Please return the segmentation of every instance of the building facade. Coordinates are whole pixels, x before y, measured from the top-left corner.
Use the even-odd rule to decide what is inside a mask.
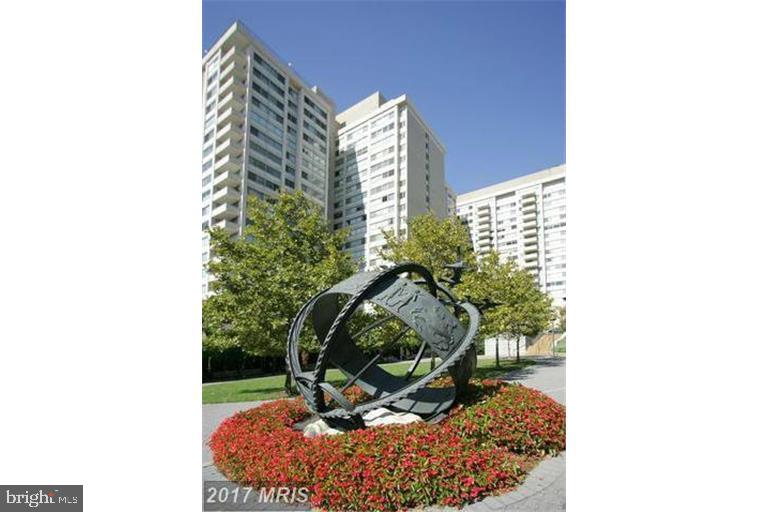
[[[243,25],[236,21],[219,39],[203,58],[202,69],[203,107],[202,194],[202,260],[205,265],[210,257],[208,227],[221,227],[234,236],[241,235],[245,220],[246,196],[253,195],[263,198],[284,191],[302,190],[328,214],[330,196],[329,179],[335,136],[335,105],[317,86],[311,87],[288,65],[283,62]],[[208,292],[208,274],[203,270],[203,295]]]
[[[453,189],[446,183],[446,208],[447,216],[451,217],[456,215],[456,195]]]
[[[334,230],[347,228],[351,231],[345,248],[359,264],[361,269],[375,269],[384,264],[377,252],[385,243],[382,232],[391,231],[407,236],[407,218],[431,211],[440,217],[447,216],[444,164],[445,148],[405,95],[389,100],[377,92],[337,115],[337,144],[331,188],[332,194],[331,220]]]
[[[504,260],[511,259],[535,276],[541,289],[552,297],[556,305],[564,305],[566,294],[566,208],[565,165],[560,165],[488,187],[457,195],[456,213],[469,227],[475,252],[482,256],[494,248]]]

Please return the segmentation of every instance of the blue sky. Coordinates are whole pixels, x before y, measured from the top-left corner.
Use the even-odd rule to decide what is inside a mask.
[[[311,84],[320,86],[336,103],[339,112],[378,89],[387,99],[406,93],[446,147],[446,178],[458,194],[565,162],[565,3],[556,1],[430,2],[319,1],[309,2],[287,1],[209,1],[203,1],[203,44],[207,49],[236,18],[242,21]]]

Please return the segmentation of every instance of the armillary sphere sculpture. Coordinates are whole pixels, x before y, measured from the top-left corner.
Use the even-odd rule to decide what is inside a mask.
[[[287,362],[292,376],[309,409],[335,428],[346,430],[365,427],[361,416],[366,412],[384,406],[394,411],[415,413],[428,420],[438,419],[452,406],[457,396],[465,390],[476,365],[476,354],[473,342],[480,320],[480,312],[472,303],[459,301],[449,289],[436,281],[426,267],[413,263],[404,263],[379,272],[358,273],[313,297],[302,307],[291,325],[289,332]],[[404,327],[389,344],[395,344],[411,329],[422,342],[413,363],[404,376],[392,375],[377,365],[384,351],[370,358],[357,346],[355,340],[381,325],[396,318],[403,322]],[[310,315],[312,328],[320,343],[320,350],[314,368],[303,369],[300,362],[299,339],[304,323]],[[348,321],[358,308],[370,308],[365,303],[374,304],[389,315],[351,335],[347,328]],[[440,358],[440,364],[427,374],[417,378],[413,375],[427,348]],[[342,393],[355,383],[371,398],[361,403],[352,404]],[[325,380],[328,367],[336,367],[347,377],[346,383],[340,390]],[[427,387],[429,383],[445,372],[449,372],[454,383],[452,387]],[[455,275],[445,282],[452,286],[459,282],[463,264],[449,265]],[[417,280],[408,279],[407,275],[418,276]],[[326,394],[332,399],[326,402]]]

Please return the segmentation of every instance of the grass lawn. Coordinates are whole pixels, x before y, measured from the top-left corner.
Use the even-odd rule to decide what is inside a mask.
[[[203,404],[230,402],[238,402],[282,398],[286,396],[283,390],[285,374],[272,376],[213,384],[203,386]],[[535,364],[532,360],[523,359],[517,364],[513,359],[501,361],[501,368],[495,368],[495,359],[478,359],[478,366],[475,372],[474,376],[478,378],[491,378],[503,375],[511,371]],[[401,362],[380,365],[393,375],[403,375],[410,366],[410,362]],[[334,369],[327,372],[327,380],[335,384],[342,384],[345,380],[339,370]],[[429,360],[421,362],[414,375],[419,376],[428,373],[430,364]]]

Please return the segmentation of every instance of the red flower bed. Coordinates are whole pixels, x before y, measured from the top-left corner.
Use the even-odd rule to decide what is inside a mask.
[[[565,448],[565,408],[542,393],[519,385],[506,385],[494,380],[473,384],[471,393],[445,420],[436,425],[418,424],[377,427],[335,436],[322,436],[309,439],[291,428],[293,424],[307,417],[308,413],[301,399],[279,400],[238,414],[222,422],[209,441],[217,468],[231,480],[255,487],[299,486],[309,488],[312,506],[333,510],[397,510],[434,504],[458,505],[509,490],[523,481],[526,472],[543,454],[554,454]]]

